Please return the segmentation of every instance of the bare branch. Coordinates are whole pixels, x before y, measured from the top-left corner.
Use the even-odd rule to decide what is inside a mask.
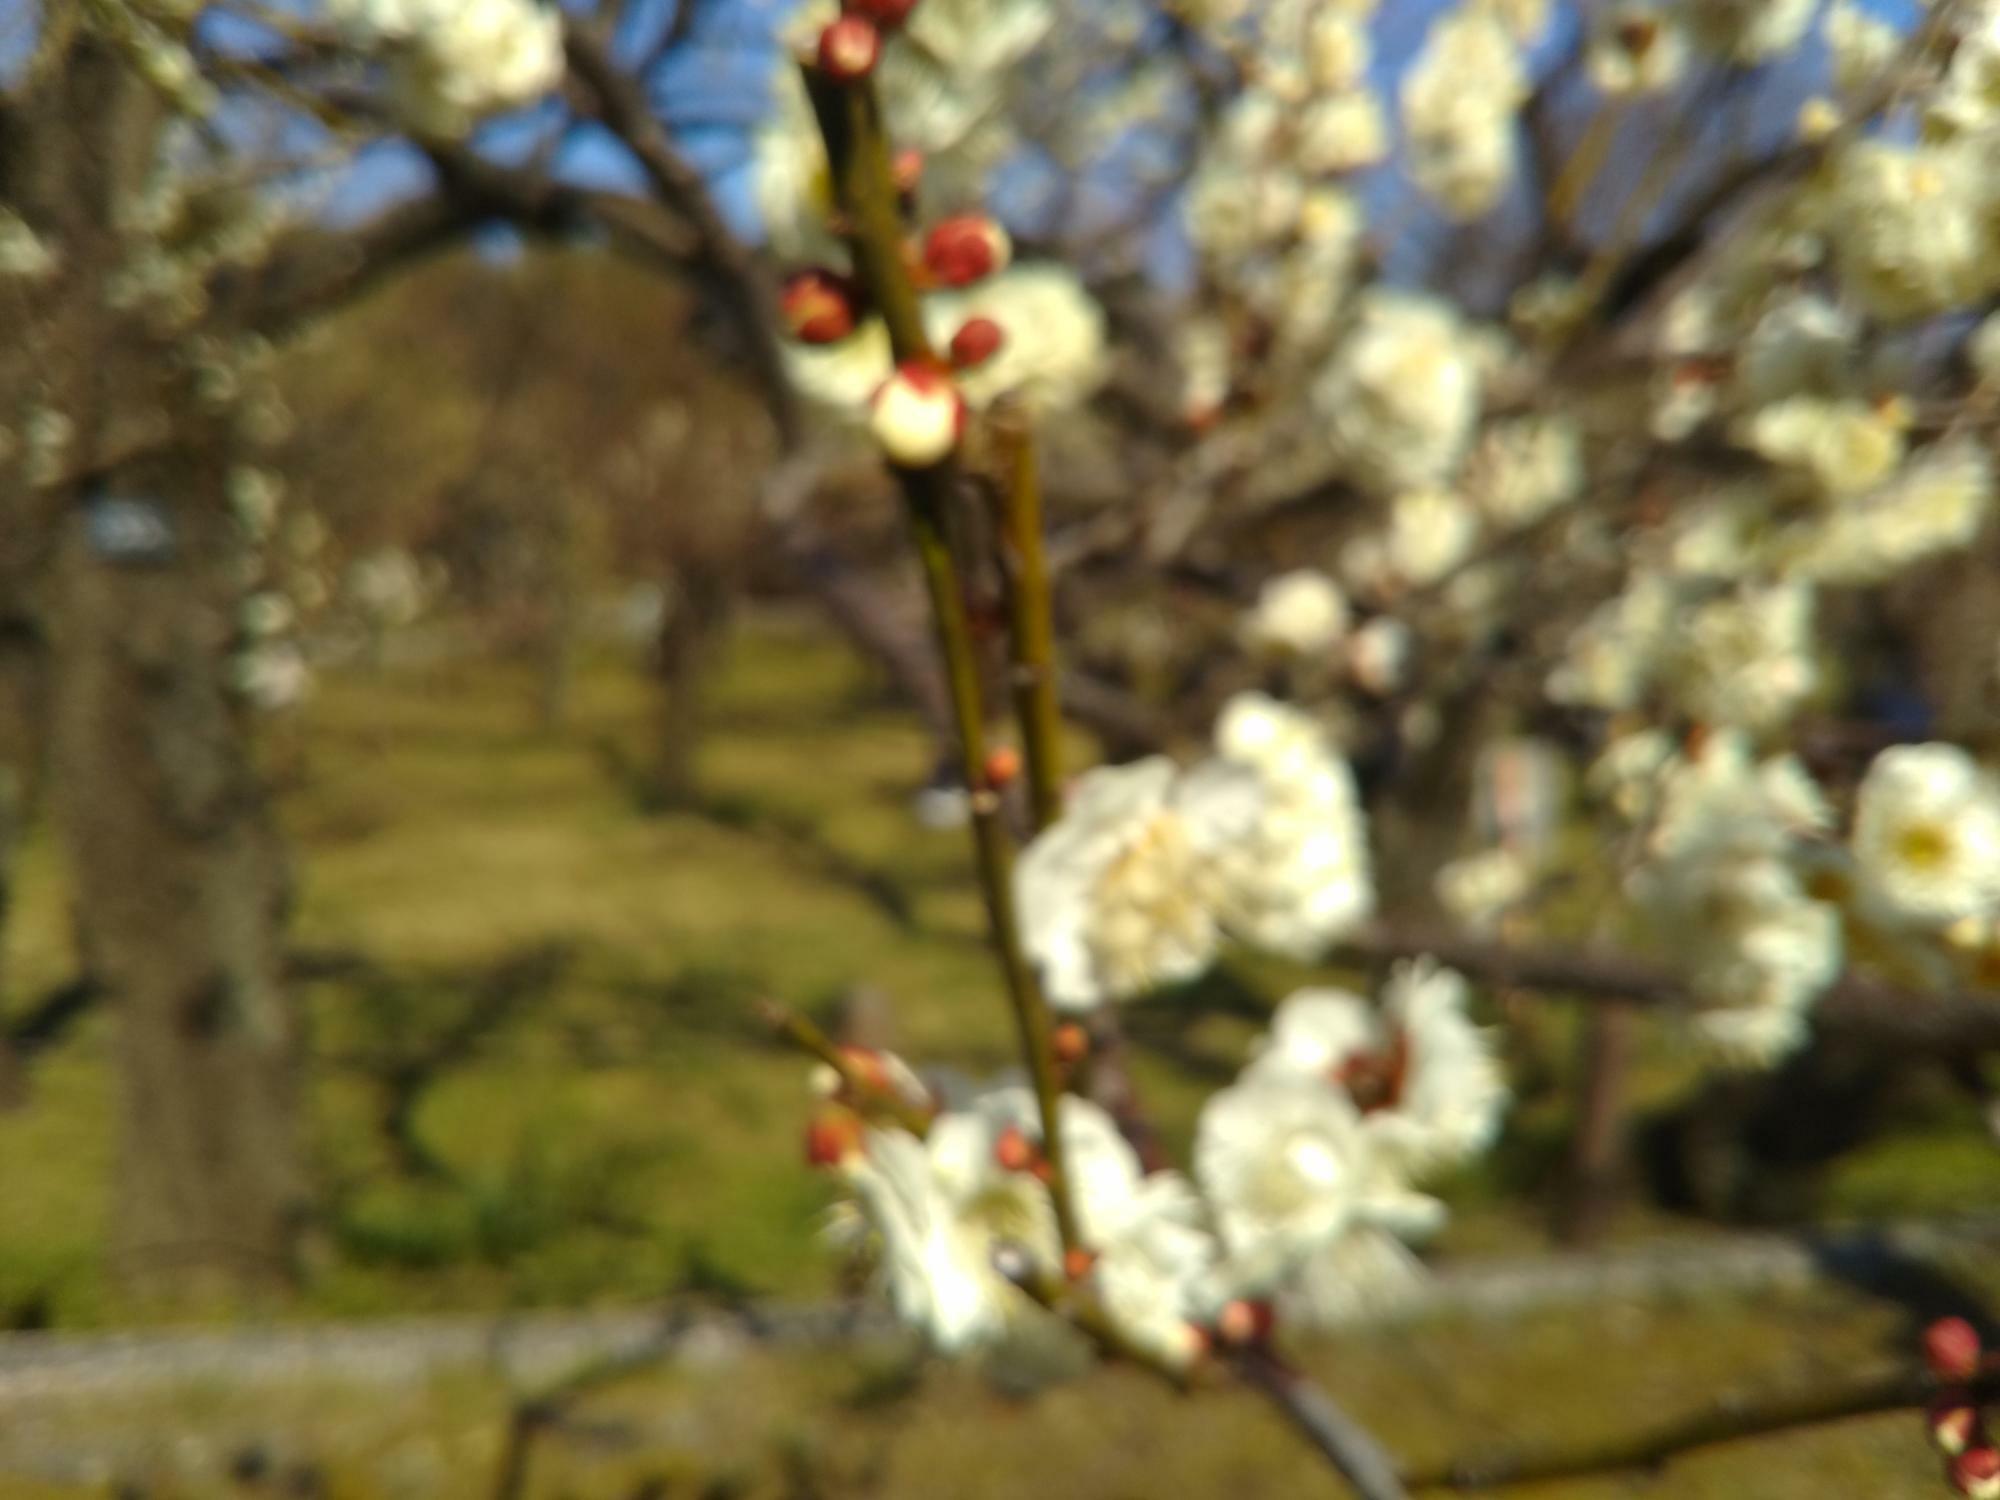
[[[1403,1500],[1407,1493],[1394,1462],[1365,1428],[1350,1416],[1313,1382],[1287,1366],[1262,1348],[1247,1351],[1235,1361],[1243,1380],[1269,1397],[1294,1428],[1344,1476],[1362,1500]]]
[[[1676,1458],[1723,1443],[1889,1411],[1919,1408],[1939,1392],[1939,1383],[1918,1364],[1895,1363],[1855,1372],[1816,1387],[1718,1395],[1708,1406],[1645,1431],[1620,1435],[1595,1443],[1540,1452],[1494,1452],[1458,1458],[1405,1475],[1411,1489],[1481,1490],[1525,1483],[1661,1469]],[[2000,1394],[2000,1371],[1989,1370],[1971,1390],[1981,1400]]]

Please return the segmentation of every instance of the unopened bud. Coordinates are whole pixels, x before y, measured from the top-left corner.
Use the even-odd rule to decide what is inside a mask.
[[[1978,1372],[1981,1359],[1981,1341],[1977,1332],[1966,1319],[1958,1317],[1947,1317],[1931,1323],[1923,1335],[1924,1356],[1929,1369],[1940,1380],[1957,1382],[1971,1380]]]
[[[882,29],[893,29],[902,25],[916,7],[918,0],[846,0],[846,8],[852,13],[865,17]]]
[[[988,317],[973,317],[960,327],[950,340],[949,353],[954,368],[965,369],[981,365],[994,356],[1006,343],[1005,332],[998,323]]]
[[[940,371],[922,363],[906,362],[876,391],[871,404],[870,427],[890,462],[904,468],[924,468],[939,463],[956,448],[965,422],[965,404],[950,380]]]
[[[851,1045],[842,1045],[837,1049],[849,1075],[865,1086],[878,1091],[888,1091],[891,1083],[887,1067],[880,1054],[867,1048]]]
[[[1267,1301],[1236,1299],[1226,1304],[1216,1320],[1215,1333],[1220,1343],[1241,1347],[1262,1343],[1268,1338],[1274,1326],[1275,1316],[1271,1304]]]
[[[2000,1500],[2000,1451],[1990,1446],[1982,1445],[1968,1449],[1953,1460],[1950,1471],[1951,1481],[1958,1492],[1972,1500]]]
[[[792,336],[807,344],[831,343],[848,337],[855,328],[855,310],[851,289],[843,279],[823,270],[814,269],[798,272],[786,281],[780,302],[786,325]]]
[[[983,764],[983,777],[988,786],[998,789],[1012,784],[1020,775],[1022,768],[1022,758],[1019,751],[1010,745],[998,745],[988,751]]]
[[[830,23],[821,33],[818,45],[818,65],[828,76],[841,81],[851,81],[865,77],[872,72],[880,56],[881,38],[876,25],[863,15],[845,14]]]
[[[892,181],[898,193],[907,196],[916,192],[921,182],[925,164],[922,152],[915,147],[903,147],[895,151],[891,160]]]
[[[997,1137],[994,1144],[994,1159],[1002,1169],[1011,1172],[1029,1171],[1036,1165],[1038,1154],[1033,1144],[1018,1127],[1008,1126]]]
[[[1979,1410],[1965,1391],[1952,1390],[1941,1393],[1931,1404],[1927,1413],[1927,1422],[1933,1444],[1947,1456],[1959,1456],[1972,1447],[1979,1432]]]
[[[820,1109],[808,1123],[805,1135],[805,1157],[811,1167],[830,1168],[843,1164],[859,1153],[861,1142],[861,1120],[852,1110],[836,1106]]]
[[[1080,1023],[1066,1022],[1057,1026],[1052,1033],[1051,1044],[1053,1052],[1058,1061],[1073,1065],[1086,1057],[1090,1050],[1090,1039],[1087,1031]]]
[[[1067,1278],[1073,1281],[1080,1280],[1089,1275],[1098,1258],[1096,1252],[1083,1247],[1073,1246],[1066,1251],[1064,1257],[1064,1271]]]
[[[1011,257],[1011,244],[1004,228],[986,215],[974,213],[952,216],[936,223],[925,240],[923,259],[935,283],[956,288],[969,285],[1004,269]]]

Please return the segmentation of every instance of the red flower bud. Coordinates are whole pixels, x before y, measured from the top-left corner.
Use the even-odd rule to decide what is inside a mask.
[[[924,261],[935,283],[956,288],[969,285],[1005,268],[1011,254],[1011,244],[1004,230],[991,218],[977,213],[957,215],[941,220],[931,230],[924,244]]]
[[[807,1162],[814,1167],[829,1168],[841,1165],[861,1150],[861,1120],[853,1111],[840,1106],[829,1106],[818,1111],[809,1122],[805,1134],[805,1153]]]
[[[818,65],[828,76],[841,81],[851,81],[865,77],[872,72],[880,56],[881,38],[877,26],[863,15],[847,14],[836,19],[821,32],[818,45]]]
[[[1966,1391],[1949,1390],[1939,1394],[1930,1404],[1927,1414],[1927,1421],[1933,1444],[1946,1456],[1957,1456],[1971,1448],[1979,1434],[1979,1410]]]
[[[1065,1252],[1064,1261],[1065,1276],[1071,1281],[1080,1280],[1089,1274],[1098,1257],[1094,1251],[1081,1247],[1072,1247]]]
[[[993,320],[980,315],[970,319],[959,328],[950,341],[949,350],[951,361],[955,368],[966,369],[982,364],[996,354],[1006,341],[1004,330]]]
[[[1035,1146],[1019,1128],[1010,1125],[1002,1131],[994,1142],[994,1156],[997,1163],[1004,1171],[1017,1172],[1032,1170],[1040,1156]]]
[[[918,0],[846,0],[846,9],[851,13],[865,17],[882,29],[893,29],[902,25],[917,5]]]
[[[962,397],[942,371],[922,363],[906,362],[877,390],[871,402],[870,427],[891,463],[907,468],[925,468],[940,462],[954,450],[962,433],[966,415]]]
[[[1275,1314],[1269,1301],[1236,1299],[1225,1305],[1216,1321],[1215,1334],[1221,1343],[1242,1347],[1260,1344],[1268,1339],[1274,1326]]]
[[[924,169],[924,158],[921,151],[913,147],[902,147],[893,152],[891,163],[892,179],[898,193],[906,196],[914,193],[920,185]]]
[[[1957,1491],[1971,1500],[2000,1500],[2000,1451],[1989,1445],[1969,1448],[1954,1459],[1950,1469],[1950,1478]]]
[[[781,306],[787,327],[792,336],[807,344],[824,344],[844,339],[853,332],[856,320],[852,289],[845,280],[824,269],[808,269],[787,278],[781,297]]]
[[[1058,1061],[1068,1064],[1075,1064],[1087,1056],[1090,1050],[1090,1038],[1084,1027],[1074,1022],[1065,1022],[1054,1028],[1051,1041],[1052,1049]]]
[[[1950,1317],[1936,1320],[1924,1331],[1923,1342],[1926,1362],[1934,1375],[1943,1381],[1964,1381],[1972,1379],[1978,1372],[1981,1360],[1981,1341],[1977,1332],[1967,1320],[1959,1317]]]
[[[1022,759],[1018,750],[1008,745],[999,745],[992,748],[986,755],[983,767],[984,780],[988,786],[998,789],[1011,784],[1019,775],[1022,769]]]

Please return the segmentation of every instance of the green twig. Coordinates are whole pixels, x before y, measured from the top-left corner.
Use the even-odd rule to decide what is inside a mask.
[[[859,1067],[852,1055],[833,1042],[824,1032],[806,1017],[775,1002],[765,1000],[757,1009],[772,1030],[796,1047],[830,1067],[841,1079],[844,1095],[864,1117],[886,1119],[921,1139],[929,1133],[931,1114]]]
[[[1001,413],[993,423],[1000,460],[1000,505],[1002,570],[1009,616],[1010,685],[1024,748],[1031,809],[1037,831],[1057,821],[1062,809],[1061,728],[1054,657],[1052,600],[1043,529],[1043,507],[1037,448],[1027,414],[1016,406]]]
[[[985,721],[978,659],[966,613],[963,589],[945,521],[958,492],[958,465],[949,458],[926,468],[896,468],[944,660],[964,781],[970,798],[976,861],[989,924],[1037,1098],[1051,1199],[1065,1250],[1080,1246],[1060,1127],[1060,1084],[1052,1051],[1050,1010],[1022,946],[1013,893],[1012,849],[1000,816],[999,800],[985,783]],[[936,361],[923,328],[917,292],[904,258],[905,237],[879,107],[868,81],[836,82],[808,65],[804,74],[829,155],[834,185],[859,273],[889,332],[893,356],[899,361]]]

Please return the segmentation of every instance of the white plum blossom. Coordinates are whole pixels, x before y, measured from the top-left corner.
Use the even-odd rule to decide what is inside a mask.
[[[1477,932],[1492,929],[1504,915],[1530,895],[1534,882],[1534,867],[1524,852],[1513,844],[1500,844],[1454,859],[1440,868],[1432,886],[1441,906],[1458,920]]]
[[[1201,857],[1204,848],[1239,835],[1255,819],[1258,790],[1253,774],[1186,784],[1171,759],[1155,756],[1126,766],[1096,768],[1079,777],[1061,818],[1025,848],[1014,873],[1025,947],[1052,1005],[1076,1011],[1195,977],[1210,964],[1221,937]]]
[[[829,412],[859,422],[865,415],[868,401],[890,373],[894,363],[889,336],[885,325],[878,319],[868,319],[845,339],[816,345],[789,339],[783,347],[788,376],[803,396]]]
[[[1754,413],[1744,425],[1748,445],[1769,461],[1799,471],[1822,493],[1836,497],[1855,493],[1883,483],[1903,461],[1908,414],[1899,402],[1880,403],[1799,395],[1778,401]]]
[[[1502,21],[1484,9],[1469,6],[1433,21],[1421,52],[1405,73],[1401,87],[1401,111],[1413,179],[1455,219],[1475,219],[1493,208],[1515,172],[1517,151],[1515,114],[1529,87],[1515,38]]]
[[[278,712],[295,707],[308,695],[313,679],[312,668],[297,643],[289,639],[258,639],[234,658],[231,668],[231,685],[247,704],[263,712]]]
[[[1359,482],[1383,494],[1443,485],[1454,475],[1470,441],[1481,401],[1481,374],[1460,321],[1448,304],[1415,294],[1372,290],[1361,299],[1355,322],[1312,388],[1312,402],[1327,423],[1328,437],[1348,472]]]
[[[1016,264],[959,292],[935,294],[924,301],[924,319],[932,342],[944,348],[957,328],[973,317],[991,318],[1006,337],[995,355],[956,377],[967,403],[980,409],[1002,395],[1017,394],[1036,412],[1060,411],[1078,405],[1102,382],[1106,363],[1104,313],[1073,272],[1058,263],[1044,262]]]
[[[1251,945],[1300,959],[1312,958],[1372,914],[1374,895],[1365,819],[1351,769],[1323,728],[1302,711],[1258,693],[1243,693],[1226,703],[1216,727],[1217,770],[1196,769],[1190,780],[1208,773],[1233,781],[1247,768],[1260,786],[1255,818],[1232,840],[1215,845],[1210,854],[1210,881],[1218,915],[1227,931]]]
[[[1442,1205],[1406,1186],[1376,1154],[1355,1107],[1344,1093],[1306,1076],[1271,1074],[1246,1077],[1211,1097],[1201,1113],[1194,1151],[1195,1175],[1210,1209],[1228,1261],[1222,1275],[1237,1291],[1266,1292],[1353,1227],[1366,1225],[1408,1236],[1430,1234],[1443,1219]]]
[[[972,369],[955,373],[952,383],[969,406],[982,409],[1004,395],[1017,395],[1037,412],[1063,411],[1080,403],[1101,383],[1105,372],[1103,311],[1069,269],[1053,263],[1028,262],[1014,265],[963,290],[930,295],[922,304],[926,331],[934,345],[943,349],[957,330],[973,317],[990,318],[1004,336],[997,352]],[[879,319],[869,318],[845,338],[825,343],[786,342],[784,354],[790,379],[806,398],[838,418],[857,422],[865,416],[869,400],[890,376],[894,364],[888,330]]]
[[[1697,1035],[1728,1062],[1766,1067],[1804,1042],[1811,1005],[1841,969],[1842,937],[1839,911],[1813,898],[1799,876],[1800,840],[1821,832],[1831,816],[1804,771],[1784,757],[1758,764],[1738,734],[1711,735],[1697,752],[1668,768],[1646,847],[1647,858],[1628,882],[1634,899],[1652,919],[1700,1006],[1693,1021]]]
[[[1663,670],[1667,687],[1676,704],[1699,722],[1764,730],[1787,722],[1818,683],[1818,669],[1812,653],[1813,591],[1808,583],[1784,582],[1727,593],[1684,612],[1668,646]]]
[[[1255,605],[1244,621],[1242,630],[1246,643],[1259,651],[1304,657],[1320,656],[1338,642],[1348,627],[1350,611],[1344,594],[1331,578],[1316,569],[1304,568],[1273,576],[1262,585]]]
[[[1390,127],[1378,96],[1365,89],[1354,89],[1317,98],[1305,107],[1298,120],[1297,160],[1305,170],[1316,173],[1339,174],[1357,171],[1383,161],[1390,151]]]
[[[1185,1368],[1205,1346],[1195,1325],[1213,1311],[1213,1274],[1219,1251],[1200,1198],[1186,1178],[1174,1171],[1145,1173],[1137,1155],[1105,1111],[1085,1099],[1065,1095],[1061,1106],[1067,1169],[1084,1245],[1092,1253],[1091,1280],[1106,1312],[1124,1338],[1174,1368]]]
[[[942,1114],[923,1140],[897,1129],[869,1129],[860,1160],[848,1169],[848,1181],[862,1222],[877,1238],[881,1281],[900,1320],[919,1331],[937,1351],[1039,1366],[1064,1331],[996,1267],[995,1256],[1004,1249],[1021,1251],[1043,1266],[1059,1260],[1053,1211],[1045,1188],[1029,1174],[1006,1171],[996,1159],[996,1137],[1010,1122],[996,1110]]]
[[[1902,36],[1898,28],[1853,0],[1835,0],[1824,23],[1824,34],[1832,57],[1836,87],[1844,94],[1858,95],[1879,81],[1902,47]]]
[[[1928,316],[1982,297],[1993,286],[1996,270],[1990,234],[1986,158],[1962,142],[1901,144],[1872,138],[1853,145],[1839,154],[1826,212],[1842,286],[1861,308],[1887,321],[1901,321]]]
[[[1632,579],[1623,592],[1601,605],[1570,634],[1563,661],[1552,671],[1547,690],[1554,701],[1616,712],[1636,706],[1651,681],[1667,639],[1677,601],[1674,586],[1661,575],[1644,571]]]
[[[1250,1067],[1247,1077],[1294,1076],[1310,1078],[1342,1090],[1361,1113],[1363,1128],[1379,1156],[1413,1178],[1461,1163],[1487,1150],[1496,1136],[1508,1091],[1495,1057],[1491,1038],[1466,1016],[1467,986],[1460,974],[1427,961],[1399,964],[1384,987],[1380,1008],[1345,990],[1307,989],[1290,996],[1275,1014],[1267,1043]]]
[[[564,63],[560,12],[523,0],[330,0],[329,11],[335,23],[387,55],[398,100],[415,128],[445,136],[460,135],[482,115],[525,103],[554,89],[562,78]]]
[[[1014,873],[1024,944],[1053,1006],[1080,1011],[1195,977],[1208,967],[1225,932],[1253,945],[1301,958],[1312,956],[1368,915],[1374,901],[1365,825],[1350,770],[1318,726],[1303,714],[1259,695],[1243,694],[1230,702],[1218,723],[1217,755],[1184,771],[1164,756],[1087,772],[1079,778],[1063,816],[1025,849]]]
[[[1580,437],[1573,422],[1559,415],[1522,417],[1495,423],[1482,433],[1467,463],[1466,492],[1489,523],[1507,531],[1535,523],[1551,510],[1576,498],[1583,486],[1584,466]]]
[[[1590,81],[1606,96],[1619,99],[1659,95],[1674,87],[1687,71],[1689,48],[1687,34],[1674,13],[1663,5],[1644,0],[1633,2],[1603,5],[1593,13],[1585,64]]]
[[[1406,491],[1392,502],[1386,544],[1386,562],[1403,582],[1420,587],[1435,583],[1460,567],[1472,554],[1480,534],[1478,513],[1455,493],[1441,488]]]
[[[1680,9],[1691,36],[1700,47],[1727,62],[1742,66],[1760,65],[1800,45],[1818,10],[1818,0],[1687,0]]]
[[[1816,522],[1780,539],[1780,555],[1798,575],[1823,582],[1854,585],[1882,581],[1927,558],[1968,545],[1984,526],[1992,510],[1995,485],[1991,459],[1978,443],[1953,438],[1930,447],[1875,491],[1851,499]]]
[[[1986,909],[2000,898],[2000,793],[1989,774],[1959,747],[1942,744],[1890,747],[1875,758],[1861,784],[1856,803],[1852,847],[1862,877],[1883,908],[1907,922],[1938,926]]]

